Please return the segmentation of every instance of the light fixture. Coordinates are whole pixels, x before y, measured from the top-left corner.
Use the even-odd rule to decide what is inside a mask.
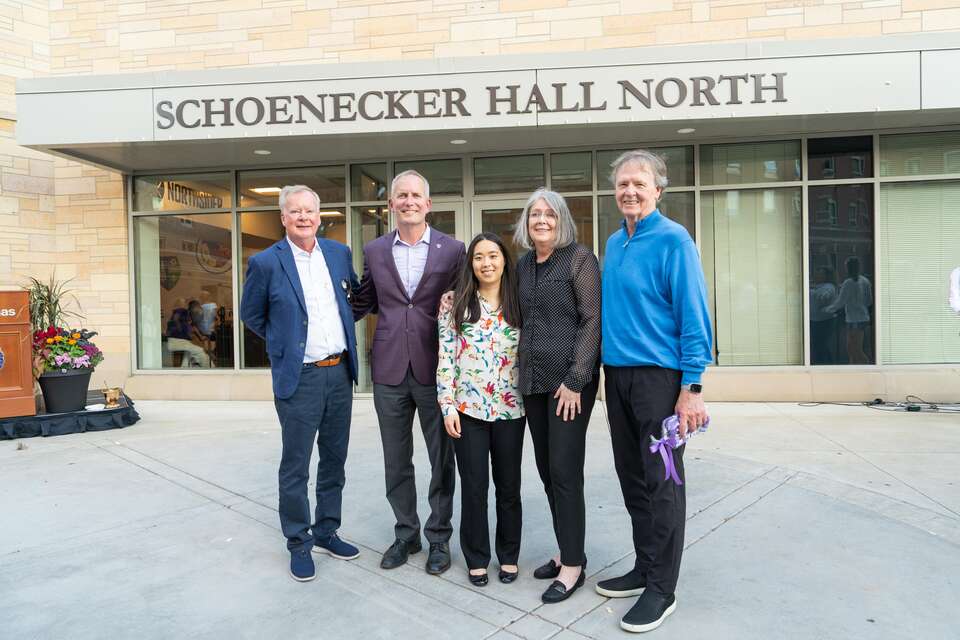
[[[342,212],[332,210],[330,211],[320,211],[319,214],[320,217],[340,217],[344,215]]]
[[[271,155],[272,152],[270,150],[262,149],[257,149],[252,152],[256,155],[259,155],[264,156]]]
[[[277,187],[259,187],[255,188],[252,188],[249,190],[260,195],[275,195],[281,193],[281,188]]]
[[[462,145],[467,143],[467,140],[463,139],[452,139],[451,141],[450,139],[450,144],[457,145]]]
[[[687,127],[685,128],[681,128],[677,130],[678,135],[679,134],[684,134],[684,135],[693,133],[697,130],[694,128]]]

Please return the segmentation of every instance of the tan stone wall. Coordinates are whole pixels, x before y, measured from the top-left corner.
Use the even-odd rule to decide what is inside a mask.
[[[705,42],[738,42],[763,39],[786,40],[875,36],[891,33],[960,29],[960,0],[868,0],[860,3],[837,0],[784,0],[763,2],[752,0],[510,0],[465,1],[455,0],[171,0],[164,2],[63,2],[61,8],[50,11],[51,72],[57,74],[99,73],[144,70],[195,69],[299,63],[340,62],[569,51]]]
[[[74,277],[89,327],[101,332],[100,342],[109,357],[101,370],[111,384],[122,381],[129,371],[130,335],[128,255],[122,179],[119,175],[37,153],[15,145],[15,79],[22,77],[365,61],[554,52],[691,43],[850,38],[895,33],[960,29],[960,0],[871,0],[857,3],[838,0],[783,0],[768,2],[745,0],[392,0],[175,0],[155,1],[101,0],[0,3],[0,287],[19,285],[27,275],[47,276],[55,266],[59,277]]]

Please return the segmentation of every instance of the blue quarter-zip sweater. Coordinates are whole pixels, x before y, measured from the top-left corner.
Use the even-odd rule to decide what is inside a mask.
[[[712,335],[703,270],[695,244],[684,227],[670,220],[656,210],[637,223],[633,236],[628,237],[626,223],[607,240],[602,277],[602,361],[607,366],[656,366],[682,371],[682,384],[698,383],[705,368],[712,360]]]

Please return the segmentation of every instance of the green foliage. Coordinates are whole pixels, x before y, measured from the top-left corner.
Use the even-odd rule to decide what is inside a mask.
[[[42,282],[34,277],[30,277],[28,285],[23,288],[29,292],[29,302],[31,322],[31,327],[34,332],[52,327],[65,326],[71,324],[68,320],[74,318],[82,321],[85,317],[80,313],[66,307],[72,303],[80,310],[80,304],[72,290],[66,287],[73,279],[58,281],[54,272],[46,283]]]

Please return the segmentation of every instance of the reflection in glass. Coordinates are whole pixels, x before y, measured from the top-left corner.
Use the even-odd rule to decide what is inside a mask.
[[[695,196],[694,192],[667,190],[658,204],[661,213],[667,217],[684,226],[692,238],[695,239]],[[617,208],[614,196],[599,196],[598,233],[599,239],[598,254],[602,263],[605,252],[606,243],[610,236],[619,229],[624,217]]]
[[[701,196],[702,261],[707,284],[709,301],[716,324],[717,363],[721,365],[782,365],[801,364],[803,360],[801,195],[799,187],[774,189],[705,192]]]
[[[514,261],[527,250],[515,244],[514,239],[516,224],[522,213],[522,207],[512,207],[508,206],[500,207],[484,207],[481,212],[482,220],[482,230],[495,233],[502,238],[513,256]]]
[[[351,165],[351,196],[354,201],[384,201],[388,199],[388,189],[386,163],[372,163],[370,164],[357,164]]]
[[[701,185],[744,184],[801,180],[800,142],[795,140],[783,141],[714,145],[701,145]]]
[[[431,212],[427,214],[426,221],[432,227],[452,237],[456,237],[456,217],[457,211],[454,209],[445,209],[442,204],[436,204]]]
[[[140,369],[233,367],[231,214],[214,214],[147,216],[134,218],[134,237],[137,316],[138,365]]]
[[[550,158],[551,170],[551,184],[553,190],[562,193],[576,191],[588,191],[592,190],[591,152],[585,152],[569,153],[552,154]]]
[[[238,174],[239,186],[240,207],[267,206],[278,206],[278,197],[282,187],[290,185],[305,185],[316,191],[322,203],[345,201],[345,181],[344,166],[334,166],[276,170],[243,171]]]
[[[404,162],[396,162],[394,166],[394,175],[398,175],[402,172],[413,169],[425,177],[429,183],[431,198],[439,196],[461,196],[463,191],[462,161],[458,159],[433,160]]]
[[[351,208],[352,221],[351,242],[355,272],[362,278],[364,263],[363,247],[371,241],[389,232],[389,209],[385,206],[361,206]],[[356,332],[358,360],[358,392],[372,392],[372,384],[370,358],[377,317],[374,313],[361,320]]]
[[[811,364],[820,365],[873,363],[875,359],[872,302],[874,234],[873,229],[873,185],[859,185],[810,186],[809,195],[812,211],[809,219],[810,327]]]
[[[660,156],[666,163],[669,186],[694,186],[694,154],[692,146],[683,146],[681,147],[674,147],[652,148],[648,150]],[[612,189],[614,185],[611,178],[612,164],[620,155],[630,149],[598,150],[597,160],[598,189]]]
[[[230,175],[226,173],[206,174],[135,176],[134,181],[133,211],[176,211],[231,208],[231,182]]]
[[[545,185],[544,160],[543,155],[530,155],[526,156],[517,156],[478,158],[474,159],[474,188],[476,194],[530,192]]]
[[[873,173],[872,150],[872,136],[859,136],[857,137],[829,138],[812,138],[808,140],[808,171],[810,180],[833,179],[842,179],[872,177]]]
[[[285,238],[285,231],[280,221],[280,212],[275,211],[240,212],[241,253],[241,290],[250,257],[266,249],[279,240]],[[264,368],[270,366],[264,341],[243,325],[242,338],[241,366],[245,368]],[[317,236],[331,239],[346,244],[346,216],[343,208],[321,206],[321,218]]]

